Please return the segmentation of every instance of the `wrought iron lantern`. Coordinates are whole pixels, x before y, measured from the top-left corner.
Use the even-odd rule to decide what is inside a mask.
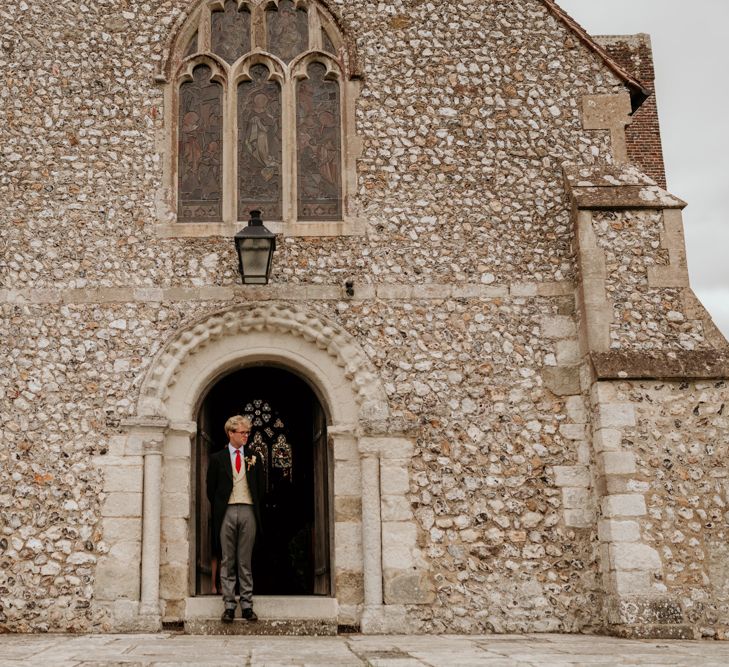
[[[269,280],[273,255],[276,245],[276,236],[264,226],[261,217],[261,211],[253,209],[250,213],[250,219],[248,225],[237,233],[234,238],[236,248],[239,260],[239,270],[244,284],[267,284]]]

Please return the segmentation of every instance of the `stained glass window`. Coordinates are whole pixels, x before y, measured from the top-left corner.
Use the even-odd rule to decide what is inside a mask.
[[[305,9],[296,7],[291,0],[280,0],[278,7],[272,6],[266,11],[268,50],[288,63],[298,55],[306,51],[308,47],[308,17]]]
[[[250,210],[261,210],[266,221],[290,219],[285,222],[342,220],[343,168],[341,96],[344,66],[337,49],[341,38],[313,0],[251,0],[242,4],[237,0],[226,0],[201,10],[196,19],[200,24],[186,28],[186,43],[180,45],[178,78],[177,165],[177,214],[180,222],[245,222]]]
[[[251,68],[251,80],[240,84],[238,88],[238,211],[261,210],[265,219],[280,219],[282,215],[281,189],[282,185],[282,141],[280,88],[277,83],[268,80],[270,70],[264,65],[256,65]]]
[[[341,170],[339,83],[325,78],[326,67],[317,61],[309,66],[306,79],[301,80],[298,87],[297,114],[298,201],[298,217],[303,220],[338,219],[341,214],[341,191],[340,186]]]
[[[180,88],[178,157],[178,216],[180,220],[221,221],[222,184],[222,87],[217,83],[211,81],[211,69],[206,66],[197,66],[193,72],[193,81],[184,82]]]
[[[226,0],[223,11],[213,11],[211,18],[211,39],[212,51],[228,62],[232,63],[251,50],[250,27],[250,14],[245,7],[238,11],[236,0]]]
[[[290,482],[292,478],[293,462],[293,451],[286,426],[282,420],[273,410],[269,402],[261,399],[257,399],[246,403],[241,413],[251,419],[252,431],[248,447],[263,462],[267,485],[271,474],[277,475],[282,479]]]

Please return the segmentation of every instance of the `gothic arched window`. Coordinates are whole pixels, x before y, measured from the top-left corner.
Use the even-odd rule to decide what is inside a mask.
[[[213,0],[197,8],[181,31],[172,61],[177,63],[172,74],[173,156],[170,167],[176,197],[170,203],[179,223],[214,223],[233,229],[248,220],[249,210],[261,209],[266,224],[276,231],[297,234],[358,233],[345,204],[354,188],[354,152],[347,144],[347,126],[353,126],[353,99],[358,89],[348,68],[349,52],[332,18],[313,0]]]

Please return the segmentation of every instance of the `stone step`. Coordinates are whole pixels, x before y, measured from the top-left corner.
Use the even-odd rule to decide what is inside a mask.
[[[223,610],[223,604],[221,596],[199,596],[187,598],[184,625],[184,631],[189,634],[230,635],[274,635],[307,636],[337,635],[337,625],[338,604],[336,598],[319,596],[253,596],[253,607],[260,621],[248,622],[240,618],[240,609],[236,609],[236,618],[233,623],[224,623],[220,620]]]
[[[194,635],[238,635],[293,636],[337,636],[337,625],[336,620],[326,619],[284,619],[276,620],[270,619],[251,622],[237,618],[231,623],[224,623],[218,618],[197,618],[184,620],[184,633]]]
[[[324,620],[336,622],[338,613],[337,598],[320,596],[263,596],[253,595],[253,607],[260,620]],[[190,597],[186,599],[185,612],[185,620],[202,619],[219,619],[223,611],[223,604],[221,596],[204,596]],[[240,617],[240,611],[236,610],[236,615]]]

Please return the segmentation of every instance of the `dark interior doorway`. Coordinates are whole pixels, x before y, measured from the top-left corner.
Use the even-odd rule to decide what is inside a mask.
[[[195,590],[197,595],[213,594],[214,555],[211,548],[210,507],[205,492],[205,481],[209,457],[228,443],[223,427],[226,419],[236,413],[250,416],[254,425],[246,448],[265,462],[267,492],[263,512],[263,535],[257,538],[253,559],[254,595],[329,595],[331,591],[329,547],[328,476],[326,421],[321,404],[308,384],[296,375],[279,367],[255,366],[242,369],[225,376],[211,388],[200,409],[195,459],[196,505],[196,557]]]

